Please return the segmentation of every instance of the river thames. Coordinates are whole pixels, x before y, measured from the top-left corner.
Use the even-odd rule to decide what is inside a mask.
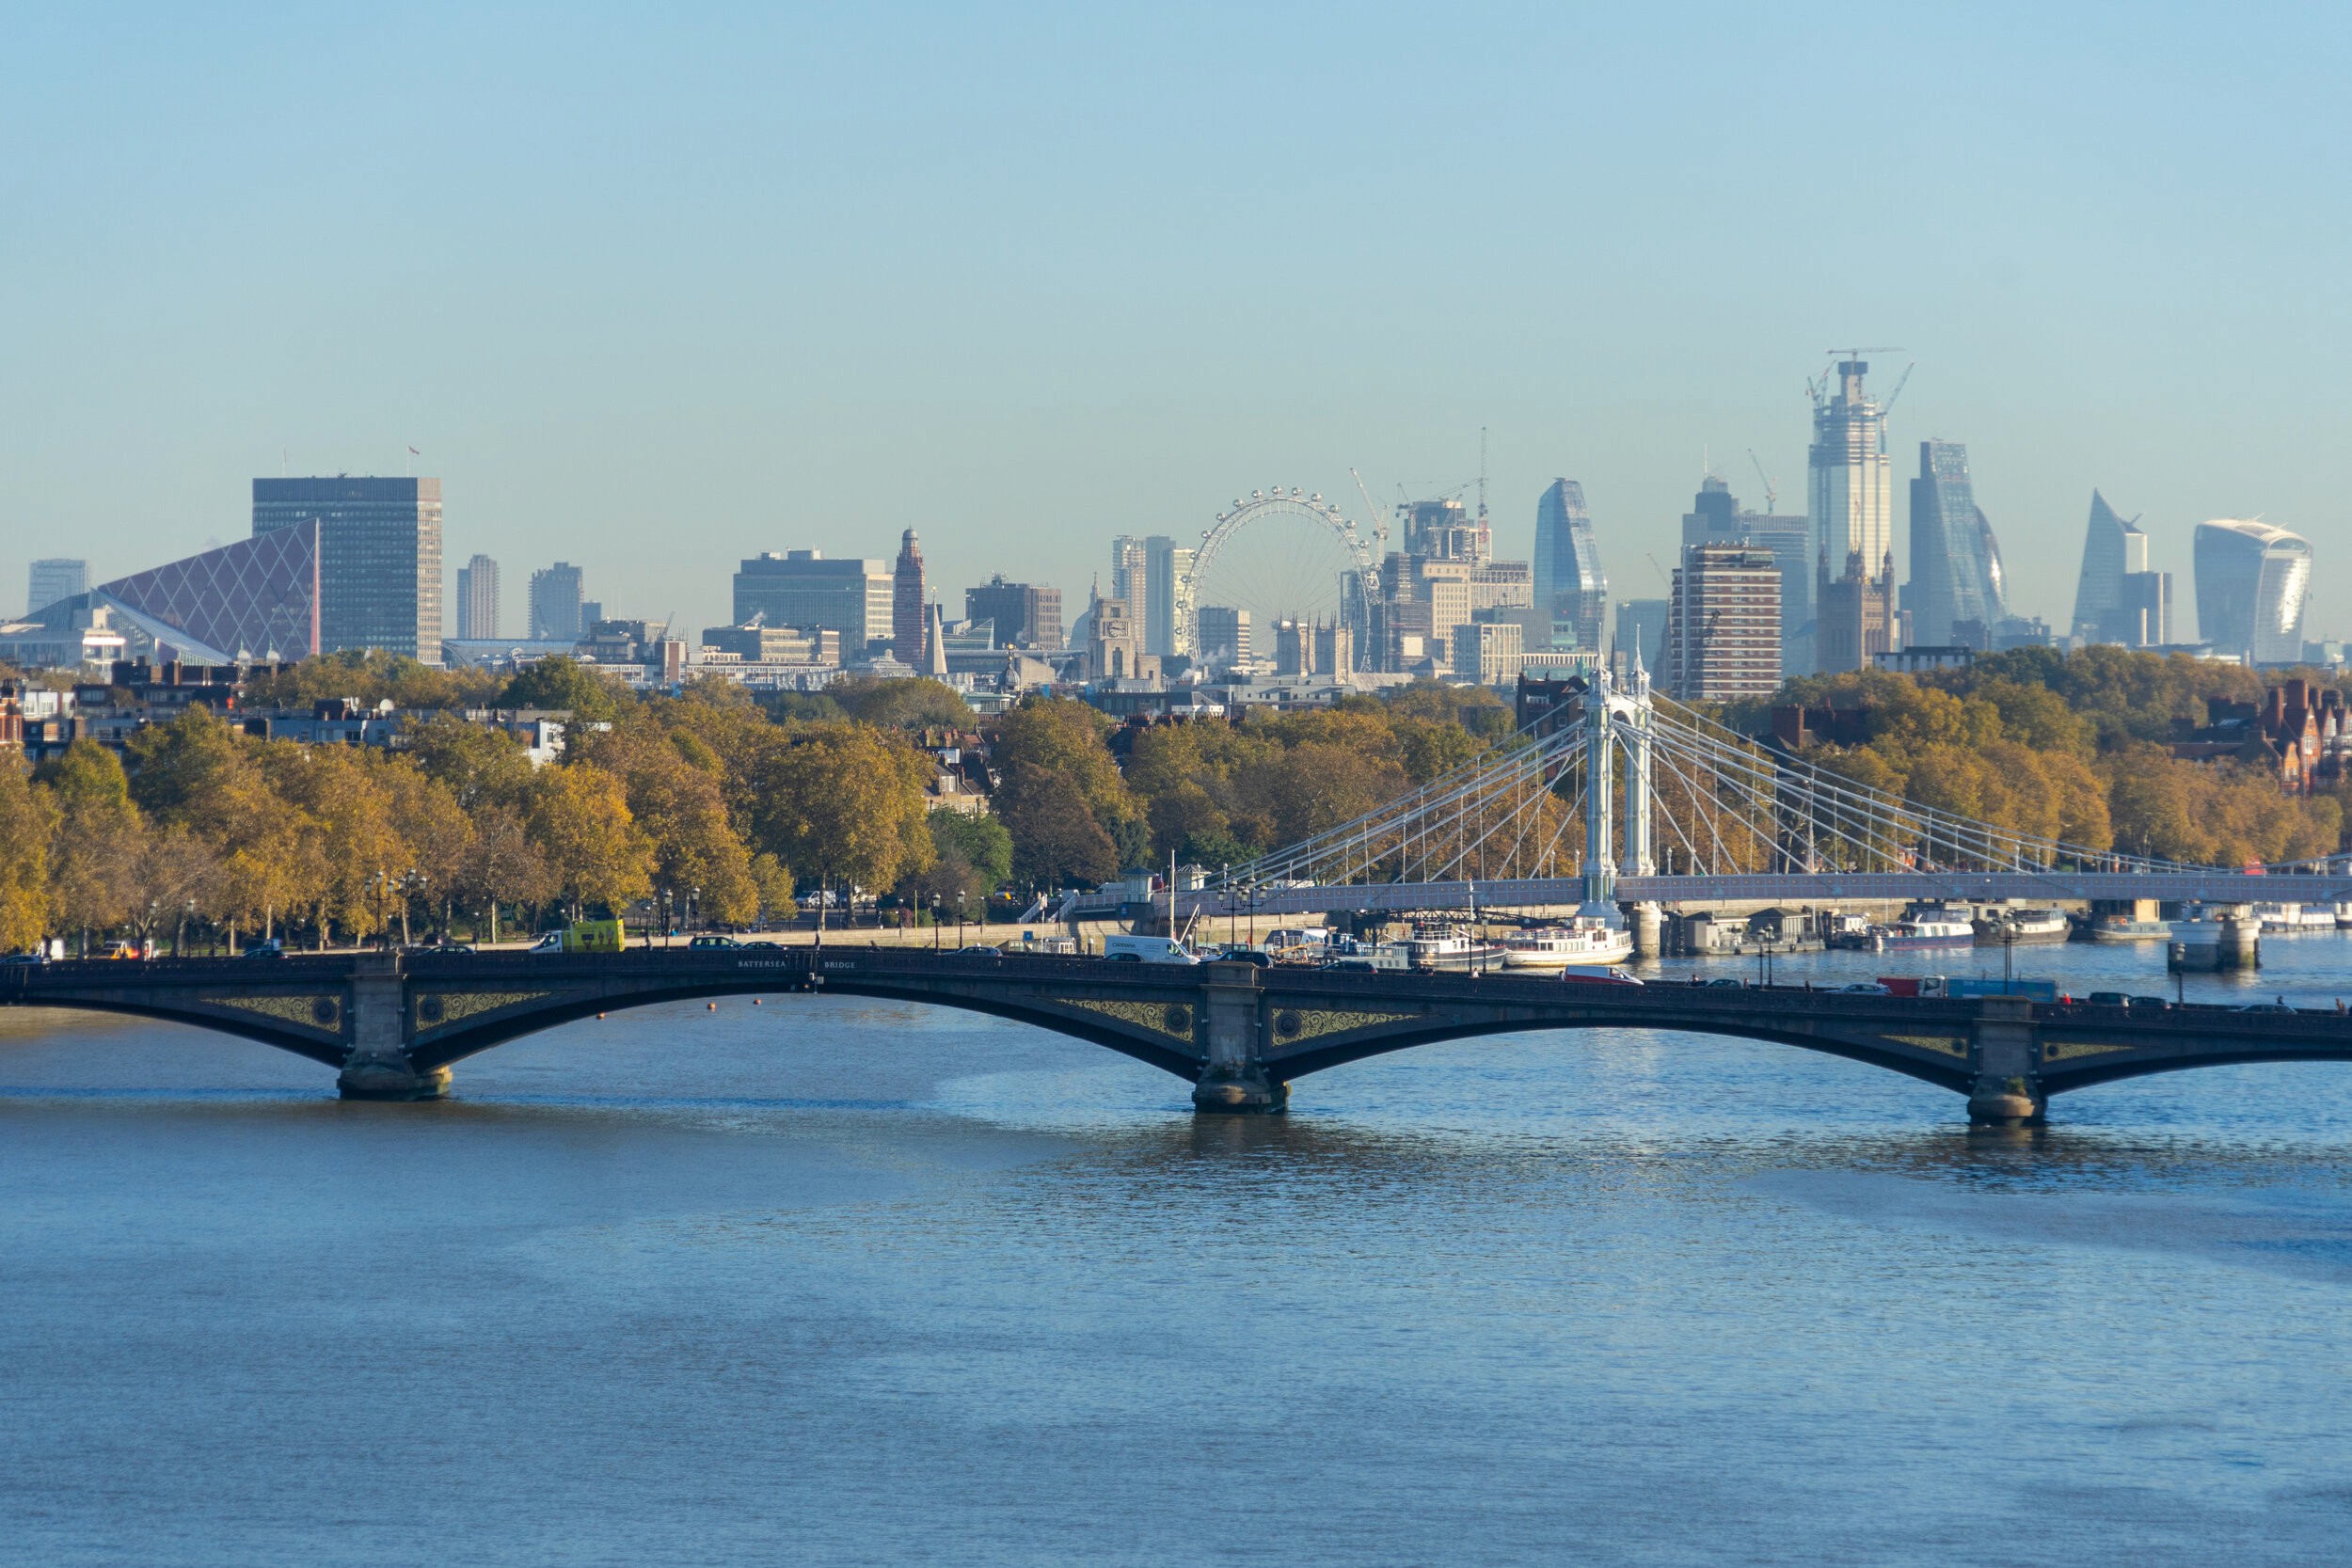
[[[2352,1516],[2352,1068],[2286,1064],[2191,1071],[2063,1095],[2041,1134],[1970,1133],[1957,1094],[1786,1047],[1677,1034],[1521,1034],[1421,1048],[1300,1081],[1288,1117],[1194,1119],[1181,1082],[1091,1046],[977,1015],[832,997],[655,1008],[563,1027],[460,1064],[448,1104],[341,1104],[326,1069],[251,1043],[171,1026],[42,1012],[0,1013],[0,1563],[43,1564],[1283,1563],[2261,1564],[2343,1561]],[[2352,1001],[2352,937],[2270,939],[2259,976],[2191,978],[2190,997]],[[2018,974],[2169,996],[2159,948],[2019,948]],[[2000,953],[1781,959],[1780,978],[2000,972]]]

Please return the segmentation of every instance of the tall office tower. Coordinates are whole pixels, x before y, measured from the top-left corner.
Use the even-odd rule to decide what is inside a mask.
[[[1184,624],[1187,595],[1197,550],[1177,546],[1171,538],[1152,535],[1145,540],[1148,595],[1144,603],[1148,652],[1164,655],[1191,651],[1191,628]]]
[[[966,619],[976,622],[993,621],[994,646],[1002,648],[1058,649],[1062,644],[1060,589],[1008,582],[998,573],[986,585],[965,590]]]
[[[1844,574],[1835,581],[1828,578],[1826,562],[1820,565],[1817,586],[1816,673],[1837,673],[1872,669],[1877,655],[1896,648],[1896,625],[1894,567],[1890,553],[1875,576],[1866,572],[1859,555],[1849,555]]]
[[[2121,619],[2126,577],[2147,570],[2147,538],[2135,520],[2123,520],[2094,488],[2081,566],[2071,634],[2089,643],[2128,641],[2137,626],[2137,618]]]
[[[1816,571],[1809,517],[1803,515],[1780,515],[1741,511],[1739,515],[1746,543],[1772,551],[1782,576],[1784,670],[1792,672],[1809,667],[1813,617],[1812,591]]]
[[[550,567],[532,572],[529,584],[529,638],[537,641],[578,641],[588,629],[583,618],[584,578],[580,568],[559,561]]]
[[[926,629],[924,610],[926,599],[923,560],[914,529],[903,531],[901,547],[896,560],[894,571],[892,654],[900,661],[918,670],[923,668]]]
[[[1835,393],[1825,378],[1815,394],[1814,437],[1809,453],[1809,510],[1813,534],[1812,558],[1841,563],[1857,553],[1865,562],[1880,562],[1893,546],[1890,461],[1884,447],[1884,411],[1863,388],[1869,363],[1859,359],[1838,361]]]
[[[1202,606],[1197,610],[1196,656],[1202,666],[1222,670],[1249,662],[1251,618],[1248,610],[1218,606]]]
[[[1663,599],[1633,599],[1619,602],[1616,608],[1613,652],[1629,663],[1636,651],[1645,667],[1654,673],[1661,669],[1663,654],[1663,641],[1670,601]]]
[[[1693,510],[1682,517],[1682,546],[1716,543],[1746,543],[1746,530],[1736,500],[1724,481],[1710,475],[1706,477],[1694,499]]]
[[[1534,599],[1538,617],[1548,614],[1551,625],[1547,647],[1600,651],[1609,601],[1608,581],[1600,563],[1597,542],[1580,482],[1557,478],[1539,499],[1534,562]]]
[[[255,536],[305,522],[319,523],[319,577],[322,651],[372,647],[437,664],[442,637],[441,482],[438,478],[322,477],[254,479],[252,532]]]
[[[1920,444],[1920,473],[1910,485],[1910,549],[1912,575],[1902,602],[1911,618],[1911,641],[1914,645],[1948,645],[1953,640],[1953,625],[1973,620],[1990,627],[2006,615],[1997,548],[1987,518],[1974,501],[1965,447],[1960,443],[1928,439]],[[1832,666],[1824,657],[1818,669],[1867,667],[1851,664]]]
[[[87,562],[82,560],[53,558],[33,561],[30,565],[27,616],[59,601],[83,594],[87,590]]]
[[[765,626],[830,629],[841,634],[845,658],[857,661],[874,641],[895,641],[895,579],[880,560],[826,558],[815,550],[793,550],[743,560],[733,580],[733,617],[739,626],[759,615]]]
[[[456,637],[460,639],[497,639],[500,634],[500,590],[498,562],[485,555],[476,554],[458,571],[456,588]]]
[[[1680,700],[1718,702],[1771,696],[1781,682],[1780,572],[1771,551],[1741,545],[1702,545],[1687,548],[1672,577],[1660,682],[1668,694]]]
[[[1343,620],[1335,619],[1329,622],[1316,621],[1312,633],[1315,669],[1323,673],[1334,675],[1348,675],[1357,669],[1353,630]]]
[[[1150,578],[1149,564],[1150,540],[1121,534],[1111,541],[1111,597],[1128,607],[1131,614],[1141,614],[1148,603]]]
[[[2312,574],[2312,551],[2307,541],[2287,530],[2252,520],[2214,520],[2201,523],[2195,533],[2194,559],[2200,637],[2218,653],[2248,655],[2257,665],[2297,662],[2302,655],[2301,623]]]

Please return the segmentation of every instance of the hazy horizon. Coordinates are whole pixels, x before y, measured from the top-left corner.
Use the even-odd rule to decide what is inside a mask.
[[[1750,447],[1802,512],[1812,376],[1837,341],[1904,346],[1871,357],[1881,395],[1917,362],[1889,422],[1900,572],[1918,440],[1963,440],[2021,610],[2066,630],[2091,488],[2146,527],[2185,626],[2194,623],[2189,532],[2203,518],[2258,515],[2304,534],[2318,553],[2308,636],[2343,635],[2328,604],[2348,540],[2325,459],[2348,410],[2332,351],[2345,324],[2342,14],[2311,7],[2251,28],[2218,7],[1836,16],[1834,28],[1700,6],[1573,17],[1518,8],[1103,15],[1090,10],[508,11],[19,14],[6,24],[18,71],[0,268],[9,297],[0,605],[13,610],[34,556],[85,556],[101,581],[246,535],[256,475],[415,471],[444,480],[447,577],[477,551],[501,562],[510,634],[531,568],[570,560],[612,613],[721,621],[736,561],[768,548],[888,558],[914,526],[948,608],[993,572],[1061,586],[1073,616],[1114,533],[1198,535],[1233,497],[1279,483],[1318,490],[1366,524],[1351,465],[1383,502],[1471,482],[1485,427],[1499,554],[1528,556],[1538,493],[1557,475],[1583,483],[1615,598],[1656,597],[1706,455],[1747,505],[1764,505]]]

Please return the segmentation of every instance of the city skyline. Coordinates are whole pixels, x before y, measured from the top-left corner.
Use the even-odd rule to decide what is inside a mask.
[[[2138,645],[2213,641],[2209,634],[2192,627],[2171,598],[2172,573],[2136,516],[2125,523],[2094,487],[2083,557],[2072,600],[2072,615],[2033,616],[2004,601],[2006,585],[1999,544],[1981,506],[1974,505],[1966,443],[1931,438],[1920,442],[1921,475],[1908,483],[1906,503],[1884,502],[1867,499],[1855,512],[1867,515],[1870,538],[1886,537],[1904,584],[1902,606],[1914,645],[1946,641],[1955,626],[1974,625],[1984,630],[1999,616],[1979,621],[1968,614],[1971,603],[1953,603],[1948,610],[1936,608],[1954,597],[1943,582],[1945,576],[1975,574],[1982,580],[1982,603],[2024,618],[2015,625],[2047,622],[2080,638]],[[445,615],[444,636],[458,636],[470,567],[487,567],[494,604],[497,561],[480,550],[437,586],[429,579],[440,569],[440,478],[339,475],[252,480],[256,531],[278,524],[278,514],[324,516],[313,498],[331,495],[363,499],[362,509],[390,505],[396,519],[413,517],[417,544],[401,547],[414,552],[417,577],[410,615]],[[1604,648],[1609,635],[1605,561],[1634,542],[1593,520],[1581,503],[1581,484],[1557,479],[1535,500],[1534,520],[1524,536],[1511,525],[1508,506],[1500,509],[1489,534],[1486,507],[1481,503],[1474,533],[1479,547],[1506,554],[1518,547],[1514,537],[1524,537],[1526,554],[1534,560],[1536,575],[1542,578],[1547,528],[1569,554],[1601,558],[1596,568],[1604,586],[1589,594],[1599,607],[1596,621]],[[1142,538],[1122,534],[1110,538],[1112,595],[1133,598],[1152,652],[1169,652],[1172,604],[1168,585],[1171,567],[1180,576],[1189,568],[1194,552],[1164,534]],[[1759,513],[1741,505],[1716,465],[1709,463],[1696,499],[1697,514],[1685,513],[1678,521],[1682,546],[1702,538],[1739,537],[1779,548],[1788,542],[1770,537],[1769,529],[1785,524],[1804,531],[1820,564],[1828,562],[1823,534],[1842,529],[1851,532],[1856,523]],[[1391,546],[1439,527],[1429,519],[1449,519],[1459,539],[1422,539],[1422,547],[1443,553],[1473,538],[1464,502],[1455,496],[1445,499],[1400,500],[1383,522]],[[1855,446],[1865,457],[1864,473],[1886,467],[1883,410],[1871,400],[1858,421],[1844,414],[1845,399],[1816,398],[1816,436],[1828,424],[1866,427]],[[914,529],[900,531],[900,558],[893,599],[914,593],[924,602],[948,608],[959,589],[942,577],[928,577],[919,552],[915,557],[914,578],[904,578],[905,552],[913,547]],[[641,606],[588,601],[580,586],[586,569],[558,561],[554,571],[568,575],[582,602],[575,635],[584,636],[591,621],[612,614],[659,621],[664,617]],[[1784,560],[1784,635],[1795,636],[1804,625],[1811,585]],[[700,619],[713,625],[740,625],[744,614],[739,576],[737,600],[728,612],[706,617],[688,611],[675,614],[675,625],[689,628]],[[1824,467],[1833,470],[1829,484],[1836,493],[1837,463],[1822,463],[1823,445],[1817,438],[1812,465],[1815,511],[1820,508]],[[827,568],[837,570],[838,554],[826,548],[761,552],[770,561],[833,558]],[[1932,561],[1921,561],[1922,541],[1943,539],[1955,560],[1941,572]],[[2323,613],[2315,622],[2306,610],[2292,617],[2301,634],[2325,638],[2334,629]],[[2295,583],[2311,598],[2317,563],[2308,545]],[[2216,525],[2242,526],[2227,518],[2201,519],[2190,531],[2201,542]],[[2120,593],[2148,603],[2144,612],[2105,602]],[[1486,489],[1482,480],[1470,480],[1450,487],[1448,494]],[[1840,364],[1849,397],[1855,389],[1855,366]],[[1788,667],[1792,674],[1812,658],[1800,647]],[[2264,643],[2272,663],[2283,644],[2280,634]],[[2137,620],[2137,629],[2106,623],[2111,613]],[[1557,515],[1564,493],[1571,498],[1573,519]],[[2101,542],[2109,533],[2129,541],[2129,549]],[[82,562],[38,561],[35,571]],[[919,610],[911,640],[918,644],[924,636]],[[539,615],[534,606],[528,632],[540,635]],[[548,572],[532,572],[534,597]],[[1755,465],[1772,498],[1770,479],[1759,461]],[[2041,598],[2053,597],[2058,586],[2044,582]],[[1564,628],[1558,647],[1566,648],[1575,636]],[[871,572],[886,563],[869,559],[862,563]],[[324,646],[341,645],[330,628]],[[2197,578],[2192,565],[2186,579],[2194,592]],[[892,619],[898,619],[901,606],[892,604]],[[1540,646],[1531,636],[1530,652]],[[1923,503],[1932,515],[1922,517]]]

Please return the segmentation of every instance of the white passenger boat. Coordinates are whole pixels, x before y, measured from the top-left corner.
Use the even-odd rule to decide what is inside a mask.
[[[1559,970],[1570,965],[1605,966],[1632,958],[1631,931],[1595,921],[1571,927],[1551,927],[1522,930],[1506,937],[1502,944],[1504,966],[1511,969]]]

